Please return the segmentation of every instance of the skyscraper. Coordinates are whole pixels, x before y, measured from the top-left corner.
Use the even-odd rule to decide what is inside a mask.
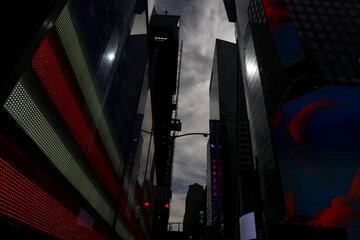
[[[156,167],[155,175],[156,181],[155,193],[154,234],[160,237],[167,231],[167,226],[169,217],[170,203],[172,195],[171,186],[173,162],[174,140],[174,133],[181,130],[181,123],[177,116],[177,110],[180,63],[180,17],[169,15],[152,15],[150,22],[150,78],[152,97],[154,126],[153,130],[155,150],[155,155],[154,160]]]
[[[203,231],[203,226],[200,221],[201,215],[200,217],[200,213],[203,201],[204,194],[203,193],[203,186],[200,185],[196,183],[193,184],[189,185],[188,191],[186,196],[185,209],[184,217],[183,222],[183,230],[187,236],[192,237],[192,239],[199,239],[201,235],[202,237]]]
[[[340,240],[345,231],[349,239],[359,239],[359,198],[354,195],[359,177],[359,162],[355,160],[360,154],[355,146],[359,141],[359,130],[357,107],[360,74],[359,69],[360,5],[358,1],[278,0],[246,0],[223,0],[230,21],[235,22],[239,52],[249,119],[255,165],[259,175],[259,179],[263,216],[266,229],[261,232],[262,237],[273,239],[280,237],[323,239],[331,227],[338,229],[337,233],[331,234],[334,239],[338,232]],[[282,227],[271,227],[282,222]]]
[[[226,238],[234,238],[238,232],[238,219],[242,211],[247,208],[246,203],[246,199],[241,192],[241,188],[248,177],[249,172],[253,172],[254,168],[252,159],[251,146],[245,99],[244,90],[238,66],[237,44],[232,43],[217,39],[216,42],[210,86],[210,137],[209,141],[208,172],[207,176],[209,197],[208,200],[208,225],[212,225],[215,232]]]

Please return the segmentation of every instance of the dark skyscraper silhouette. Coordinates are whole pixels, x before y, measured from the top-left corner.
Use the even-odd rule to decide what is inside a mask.
[[[185,209],[183,224],[183,231],[189,238],[191,235],[192,239],[199,239],[203,234],[203,226],[201,222],[201,216],[202,218],[200,211],[204,209],[202,209],[203,197],[204,197],[203,190],[203,186],[200,185],[196,183],[189,185],[188,191],[186,196]]]
[[[239,232],[238,227],[238,219],[243,211],[247,211],[247,206],[246,202],[249,197],[246,192],[242,192],[243,188],[248,188],[249,185],[244,184],[250,173],[254,173],[253,166],[251,145],[247,115],[245,98],[242,77],[239,73],[239,64],[236,44],[217,39],[216,41],[211,80],[210,85],[210,128],[209,151],[207,170],[208,196],[207,202],[208,208],[208,224],[214,232],[214,240],[217,233],[225,237],[232,238]]]
[[[156,185],[154,198],[155,202],[154,225],[154,233],[157,237],[163,235],[167,230],[172,193],[171,189],[173,164],[174,138],[173,139],[174,132],[181,130],[181,124],[177,117],[178,78],[179,76],[178,68],[179,64],[179,35],[180,17],[168,15],[153,15],[150,22],[150,74],[153,108],[153,115],[154,125],[153,129],[155,149],[156,174],[157,185]]]

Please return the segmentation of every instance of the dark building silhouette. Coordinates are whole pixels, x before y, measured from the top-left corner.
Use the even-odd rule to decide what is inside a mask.
[[[263,239],[293,239],[302,237],[308,239],[327,239],[330,235],[334,239],[359,239],[359,198],[354,195],[359,177],[359,164],[355,159],[360,155],[355,146],[359,140],[358,136],[357,107],[360,75],[359,68],[359,43],[360,5],[358,1],[333,1],[281,0],[277,1],[235,0],[224,1],[229,21],[235,22],[237,42],[252,141],[253,156],[256,172],[254,179],[249,181],[256,187],[258,181],[261,200],[261,208],[251,207],[246,211],[255,213],[255,221],[257,225],[257,237]],[[240,232],[249,230],[244,227]]]
[[[254,173],[251,149],[251,145],[245,98],[241,75],[239,74],[237,48],[236,44],[217,39],[215,49],[210,87],[210,135],[208,165],[208,207],[207,218],[211,221],[208,221],[208,225],[212,225],[213,230],[219,234],[218,238],[222,237],[227,238],[233,238],[238,232],[238,220],[241,211],[245,212],[247,208],[247,202],[248,196],[241,192],[244,189],[249,187],[246,183],[249,176]]]
[[[203,234],[202,230],[203,230],[201,222],[201,214],[204,194],[203,188],[204,187],[199,184],[195,183],[191,185],[189,185],[188,191],[186,197],[185,208],[185,212],[183,222],[183,232],[193,239],[199,239],[202,234]]]
[[[150,23],[153,5],[145,0],[133,1],[85,1],[77,0],[69,1],[55,1],[13,2],[3,8],[19,21],[2,20],[9,32],[3,39],[7,45],[0,46],[6,63],[1,65],[0,98],[0,170],[2,203],[0,207],[1,228],[6,229],[5,238],[20,239],[27,235],[31,238],[88,239],[149,239],[153,228],[159,227],[157,223],[153,224],[153,216],[155,212],[166,226],[169,207],[160,204],[170,203],[171,195],[171,177],[173,141],[170,137],[173,131],[179,130],[179,121],[175,121],[177,84],[178,68],[178,27],[179,17],[154,17]],[[165,194],[159,195],[159,188]]]
[[[154,229],[154,235],[159,236],[166,232],[169,218],[170,202],[172,194],[171,187],[173,162],[174,140],[173,136],[175,132],[181,130],[181,124],[177,117],[177,102],[178,94],[179,68],[180,61],[179,54],[179,37],[180,17],[168,15],[152,15],[150,23],[150,77],[152,97],[154,126],[153,130],[155,150],[155,155],[154,159],[156,166],[155,174],[156,174],[155,200]]]
[[[202,194],[202,200],[200,204],[199,213],[199,221],[201,225],[201,230],[203,234],[202,235],[204,239],[206,239],[207,229],[207,186],[205,186],[205,187]]]

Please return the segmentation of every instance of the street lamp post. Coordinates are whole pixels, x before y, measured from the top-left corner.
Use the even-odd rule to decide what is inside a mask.
[[[177,138],[189,136],[200,135],[198,136],[208,137],[210,134],[206,132],[193,132],[181,134],[177,134],[177,136],[173,131],[173,134],[169,136],[174,143],[176,138]],[[152,136],[154,136],[154,132],[153,130],[149,131],[145,130],[142,129],[141,131],[145,133],[149,134]],[[145,177],[146,175],[146,174],[148,166],[148,162],[149,158],[148,160],[147,158],[145,172]],[[168,201],[165,205],[165,208],[169,209],[170,206]],[[174,153],[175,145],[173,142],[174,146],[173,144],[172,154]],[[172,164],[171,173],[171,177],[172,175],[173,167],[174,165]],[[167,226],[169,227],[171,224]],[[179,226],[177,227],[179,228]],[[179,229],[177,230],[179,231]]]
[[[174,138],[177,138],[186,136],[195,135],[202,135],[204,137],[208,137],[209,135],[209,133],[201,132],[195,132],[191,133],[188,133],[176,135],[171,136]]]
[[[170,138],[174,138],[174,139],[176,138],[188,136],[193,135],[202,135],[204,137],[208,137],[209,135],[209,133],[203,132],[190,132],[192,133],[188,133],[176,135],[175,134],[170,136],[172,137]],[[151,131],[141,130],[142,132],[153,135],[155,134]]]

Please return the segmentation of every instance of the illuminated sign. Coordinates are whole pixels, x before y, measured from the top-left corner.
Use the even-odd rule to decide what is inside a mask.
[[[159,41],[162,42],[167,40],[167,38],[165,37],[161,37],[155,36],[154,39],[155,41]]]
[[[277,115],[273,120],[273,125],[275,141],[275,147],[278,159],[285,197],[285,202],[288,216],[309,216],[313,217],[307,224],[329,227],[346,227],[350,236],[355,236],[354,240],[360,238],[360,222],[360,107],[360,88],[356,87],[336,86],[327,86],[283,104]]]
[[[222,163],[221,156],[220,133],[220,122],[217,120],[210,120],[210,147],[211,169],[211,177],[210,175],[211,180],[212,212],[212,219],[215,224],[215,222],[219,223],[222,213],[222,186],[223,182],[222,177]]]

